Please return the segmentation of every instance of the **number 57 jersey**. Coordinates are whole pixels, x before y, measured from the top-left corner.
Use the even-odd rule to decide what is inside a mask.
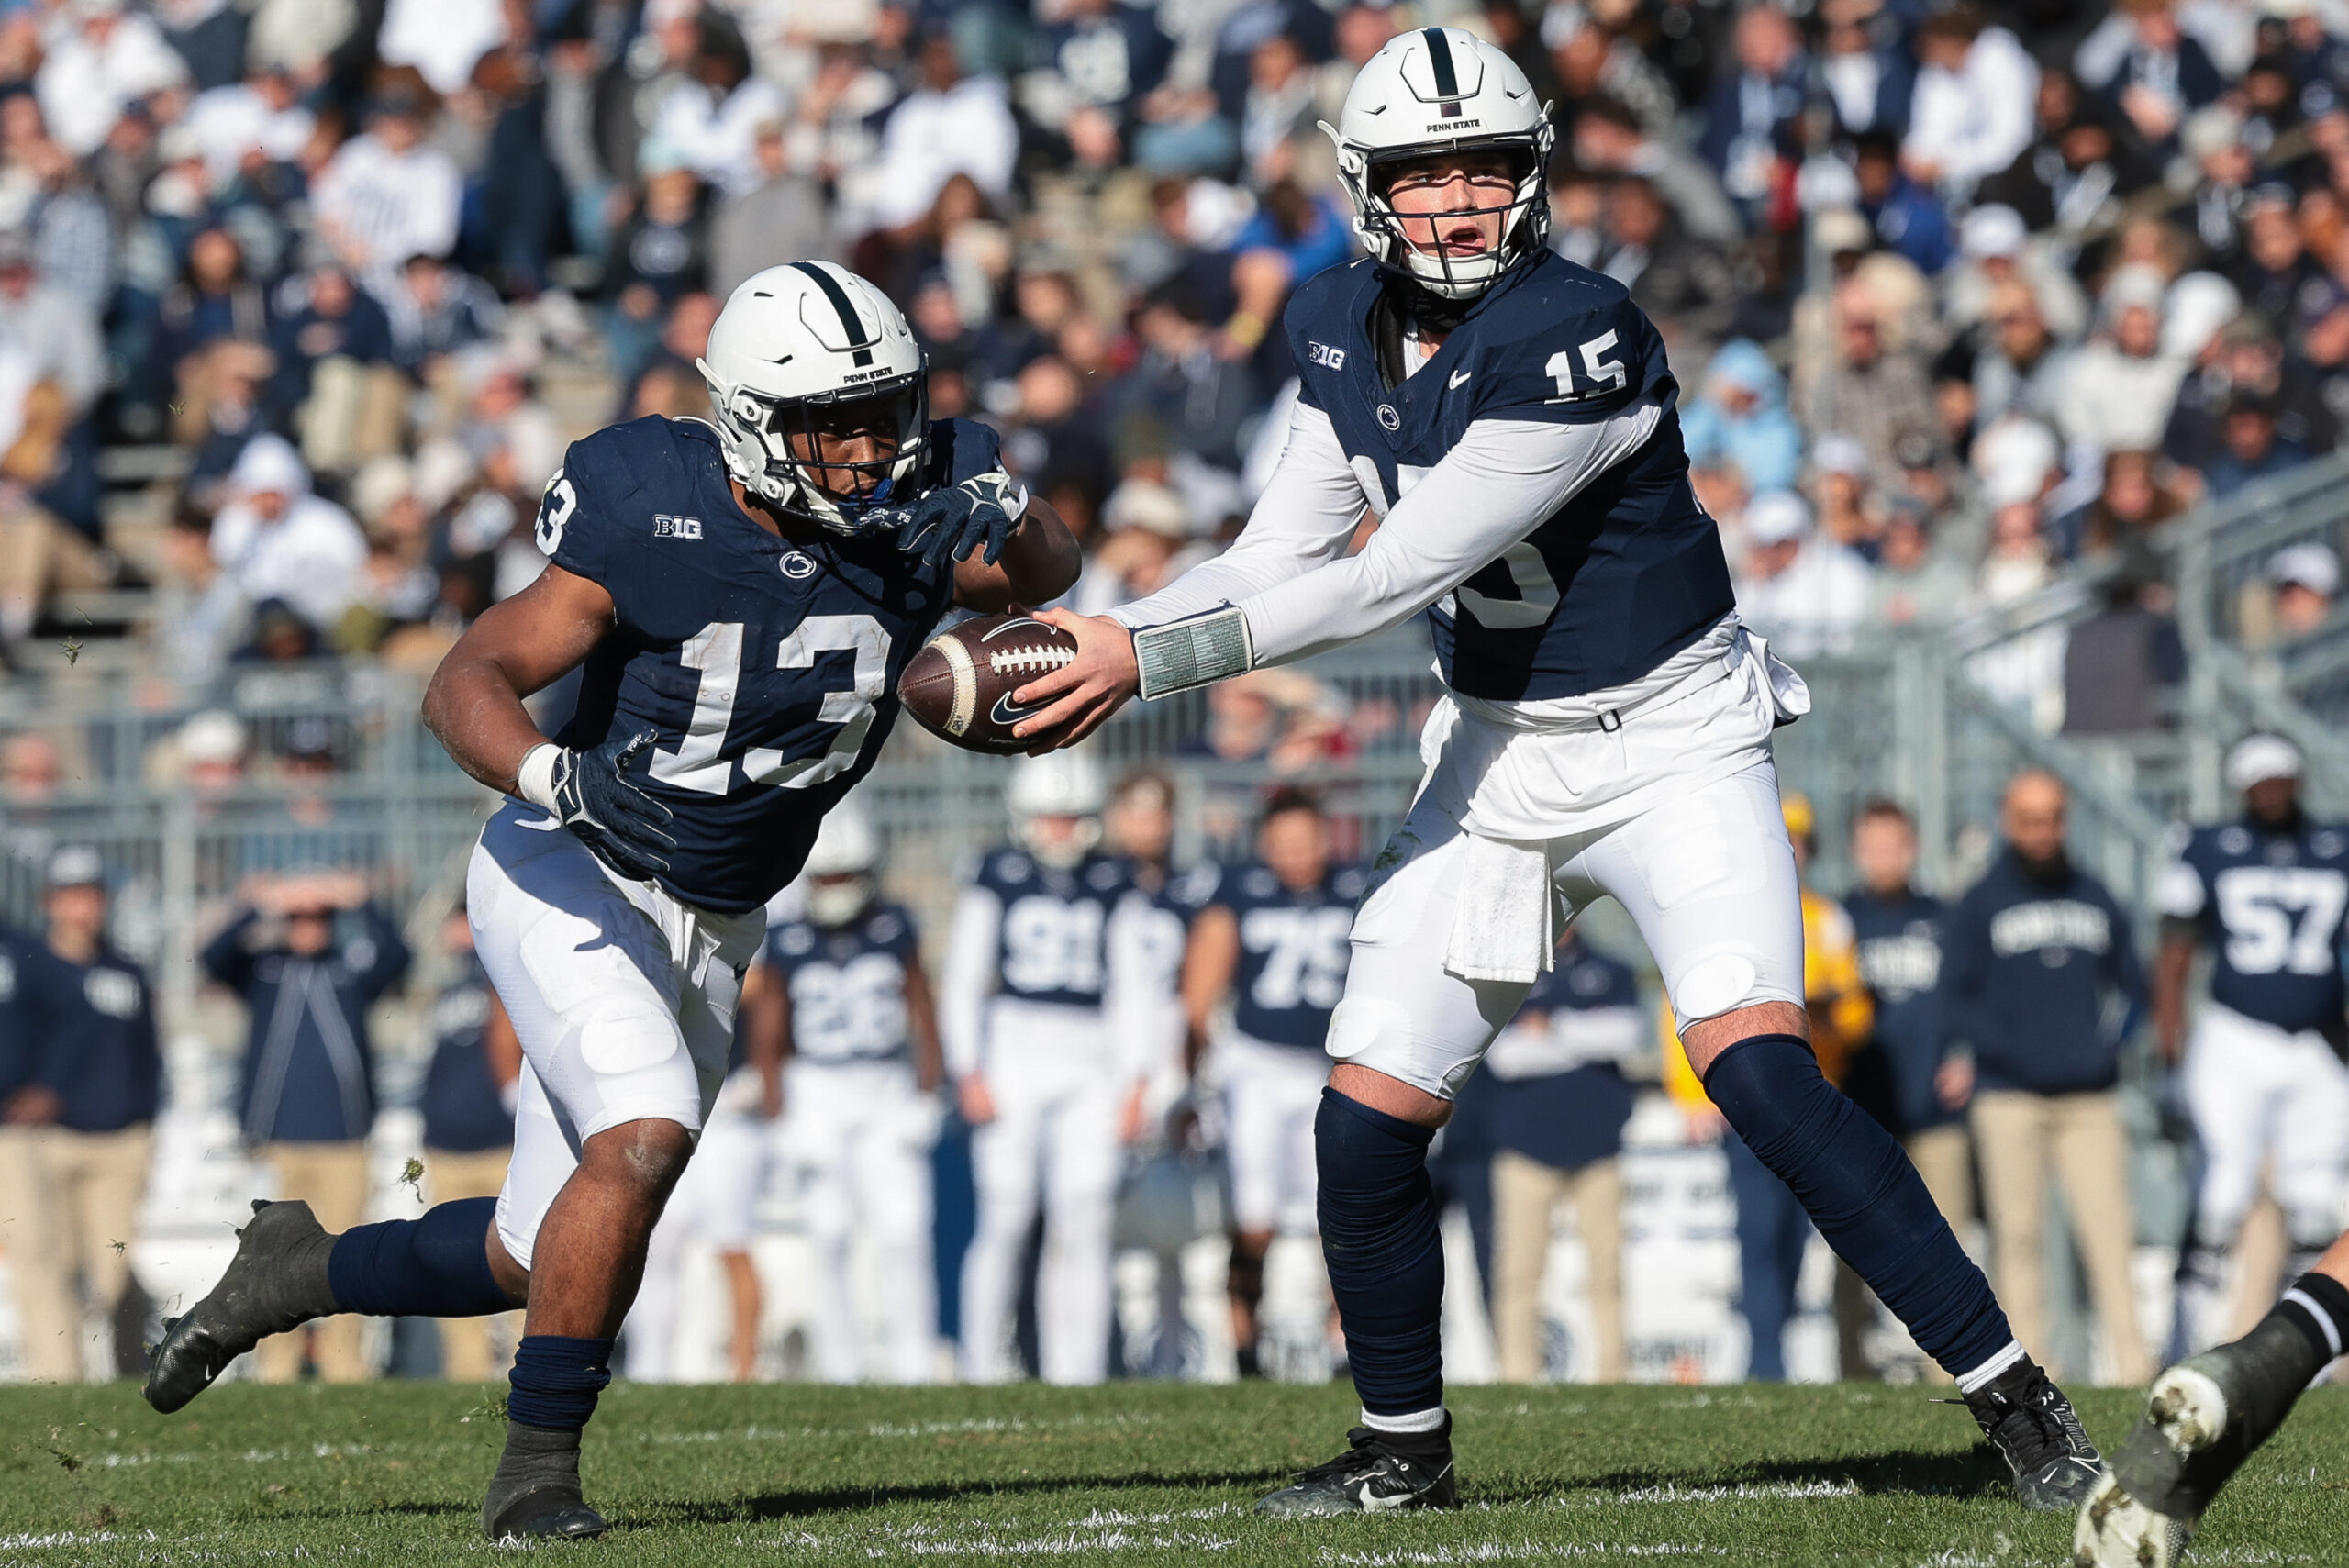
[[[896,717],[897,677],[950,605],[951,568],[930,568],[896,550],[890,535],[850,539],[821,533],[796,544],[769,532],[735,503],[715,430],[698,421],[650,417],[611,428],[576,442],[547,489],[536,524],[537,543],[556,565],[604,586],[614,601],[614,626],[585,662],[577,712],[557,740],[575,749],[649,729],[657,736],[644,787],[674,810],[676,845],[662,888],[685,903],[729,915],[760,907],[797,873],[826,811],[865,774]],[[998,467],[994,433],[969,421],[944,420],[930,427],[930,460],[916,493]]]
[[[2309,824],[2277,831],[2247,821],[2193,829],[2158,887],[2164,918],[2195,923],[2215,950],[2210,998],[2219,1006],[2284,1031],[2340,1030],[2343,1009],[2343,939],[2349,914],[2349,833],[2335,826]]]

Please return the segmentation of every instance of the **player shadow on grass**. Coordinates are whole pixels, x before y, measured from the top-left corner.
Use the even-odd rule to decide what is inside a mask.
[[[1039,1496],[1063,1493],[1141,1488],[1167,1491],[1207,1491],[1223,1487],[1265,1489],[1287,1480],[1290,1471],[1266,1468],[1217,1473],[1142,1473],[1058,1477],[1036,1477],[861,1487],[844,1486],[770,1492],[731,1500],[658,1504],[629,1510],[628,1523],[716,1524],[799,1518],[910,1502],[951,1502],[996,1496]]]
[[[1687,1469],[1647,1468],[1539,1481],[1520,1474],[1479,1485],[1472,1476],[1463,1487],[1463,1499],[1471,1505],[1542,1504],[1567,1494],[1828,1487],[1853,1487],[1861,1495],[1939,1496],[2004,1496],[2008,1479],[1993,1451],[1983,1448],[1958,1453],[1908,1449],[1832,1460],[1790,1460]],[[740,1523],[805,1518],[907,1502],[951,1502],[993,1496],[1033,1496],[1130,1488],[1203,1492],[1227,1487],[1254,1493],[1288,1479],[1286,1469],[1261,1468],[1216,1473],[1128,1473],[860,1487],[840,1486],[771,1492],[737,1499],[651,1504],[629,1509],[614,1522],[633,1525]]]
[[[1983,1493],[2009,1496],[2010,1480],[1996,1451],[1984,1444],[1958,1452],[1909,1449],[1828,1459],[1795,1459],[1721,1464],[1698,1469],[1655,1467],[1620,1470],[1574,1481],[1571,1490],[1592,1492],[1733,1491],[1738,1488],[1777,1489],[1850,1486],[1863,1496],[1897,1495],[1962,1497]],[[1464,1497],[1497,1502],[1471,1482],[1463,1485]]]

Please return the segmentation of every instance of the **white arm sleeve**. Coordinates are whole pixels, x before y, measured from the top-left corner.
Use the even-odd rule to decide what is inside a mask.
[[[1366,498],[1326,413],[1299,402],[1293,408],[1286,448],[1242,533],[1223,554],[1197,566],[1157,593],[1110,612],[1129,628],[1159,625],[1231,603],[1338,559],[1366,508]]]
[[[1141,893],[1129,893],[1112,910],[1105,931],[1106,964],[1103,1014],[1111,1029],[1120,1081],[1128,1083],[1151,1077],[1165,1063],[1174,1037],[1172,1024],[1174,1014],[1164,985],[1164,968],[1152,940],[1152,923],[1157,913]]]
[[[1440,463],[1394,505],[1363,552],[1347,559],[1330,559],[1301,573],[1289,573],[1237,602],[1246,614],[1258,667],[1297,660],[1385,629],[1426,608],[1543,523],[1595,477],[1641,449],[1663,418],[1659,406],[1645,402],[1601,422],[1562,424],[1493,419],[1475,421]]]
[[[994,986],[994,971],[1002,911],[998,896],[982,887],[965,888],[957,903],[940,992],[939,1018],[944,1064],[951,1082],[979,1070],[984,1057],[985,1009]]]

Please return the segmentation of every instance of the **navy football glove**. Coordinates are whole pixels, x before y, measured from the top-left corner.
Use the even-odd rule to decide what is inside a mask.
[[[554,816],[612,868],[638,880],[651,880],[669,871],[667,853],[677,846],[668,828],[674,817],[671,809],[627,776],[639,753],[653,745],[655,732],[646,729],[627,737],[615,737],[589,751],[562,751],[556,759],[553,783]]]
[[[1016,491],[1008,475],[999,470],[982,473],[957,485],[934,489],[907,507],[896,541],[901,552],[918,555],[930,567],[968,559],[976,549],[986,564],[996,564],[1026,506],[1025,490]]]

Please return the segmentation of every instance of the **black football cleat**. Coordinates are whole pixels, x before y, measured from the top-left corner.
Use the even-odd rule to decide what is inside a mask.
[[[2101,1458],[2067,1398],[2037,1364],[2027,1362],[1985,1388],[1965,1396],[1964,1401],[1986,1437],[2009,1466],[2017,1496],[2028,1508],[2059,1512],[2076,1508],[2095,1485],[2101,1469]]]
[[[328,1282],[328,1262],[334,1238],[322,1229],[306,1202],[253,1202],[254,1216],[239,1233],[239,1250],[215,1287],[184,1315],[166,1321],[164,1338],[153,1350],[143,1396],[157,1411],[168,1414],[180,1409],[208,1387],[234,1360],[269,1335],[284,1332],[338,1310]]]
[[[2272,1318],[2243,1337],[2165,1369],[2150,1386],[2145,1412],[2081,1509],[2075,1534],[2075,1562],[2083,1568],[2170,1568],[2182,1560],[2210,1501],[2286,1418],[2308,1380],[2307,1355],[2297,1329]]]
[[[1411,1508],[1458,1508],[1448,1417],[1442,1429],[1428,1434],[1396,1434],[1358,1427],[1349,1432],[1350,1450],[1338,1457],[1301,1473],[1294,1483],[1261,1499],[1254,1509],[1260,1515],[1299,1518],[1327,1518]]]
[[[533,1491],[511,1501],[492,1519],[484,1519],[484,1534],[492,1542],[592,1540],[604,1534],[611,1528],[606,1518],[585,1503],[576,1489]]]

